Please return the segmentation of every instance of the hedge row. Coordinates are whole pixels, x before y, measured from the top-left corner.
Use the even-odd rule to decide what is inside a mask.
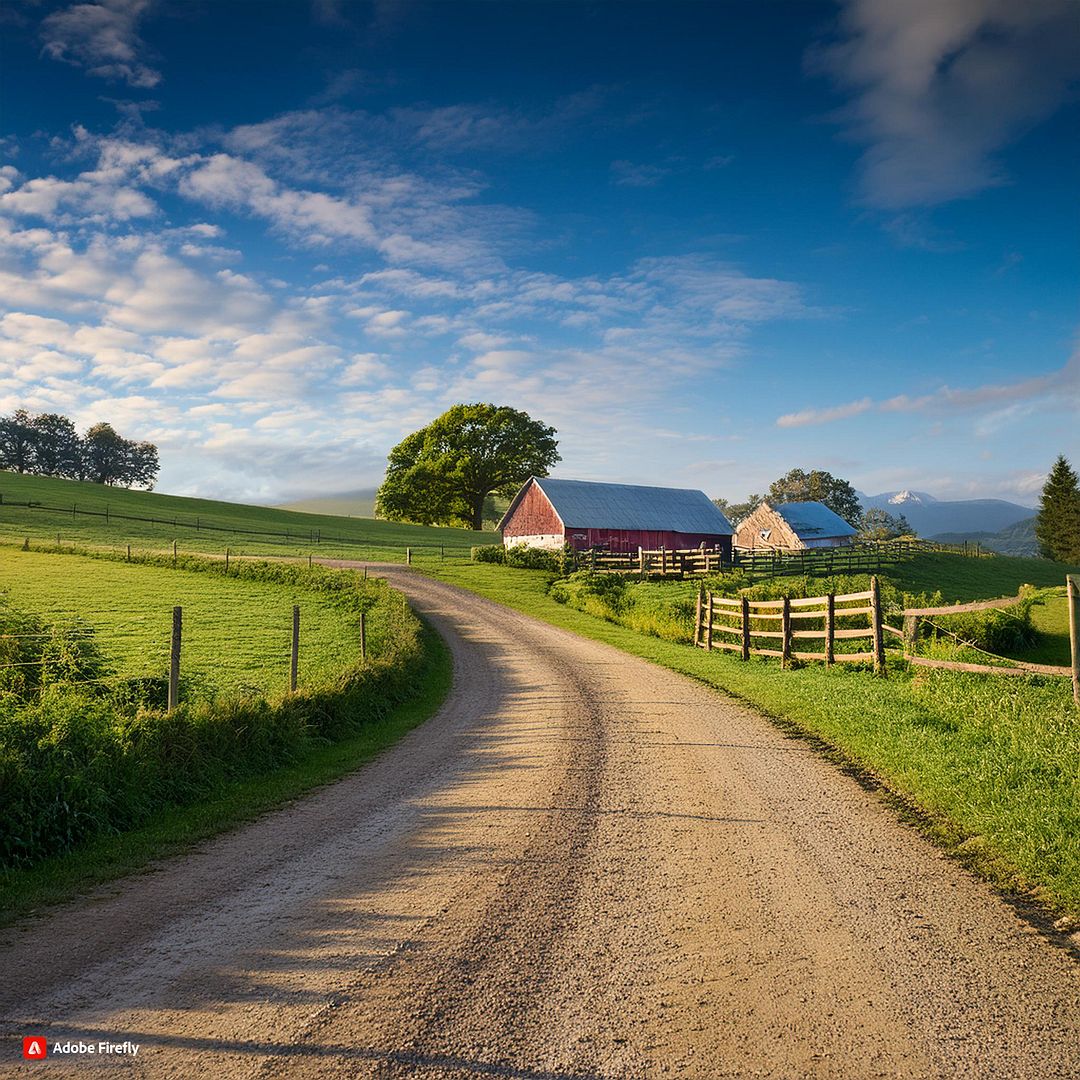
[[[98,834],[135,828],[162,808],[190,804],[211,795],[228,782],[263,774],[297,760],[315,743],[339,740],[386,716],[393,707],[418,693],[425,677],[426,657],[420,624],[384,582],[370,580],[360,592],[355,574],[280,564],[240,564],[235,567],[239,576],[293,583],[341,595],[341,602],[373,611],[372,622],[384,628],[367,661],[345,668],[332,683],[273,700],[251,696],[183,704],[171,712],[125,701],[114,689],[57,682],[33,688],[33,693],[0,690],[0,867],[24,867],[69,850]],[[88,663],[94,663],[93,649],[84,647]],[[208,569],[205,559],[201,567],[188,562],[185,569]]]

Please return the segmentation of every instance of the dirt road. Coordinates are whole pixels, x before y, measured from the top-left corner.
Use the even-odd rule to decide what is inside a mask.
[[[358,773],[290,807],[40,920],[0,933],[0,1009],[7,1035],[139,1043],[138,1054],[21,1064],[21,1043],[0,1046],[1,1073],[198,1077],[509,1077],[518,1080],[605,1077],[1070,1077],[1080,1075],[1080,965],[909,829],[853,780],[751,712],[692,681],[397,568],[386,573],[436,625],[454,652],[456,687],[439,715]]]

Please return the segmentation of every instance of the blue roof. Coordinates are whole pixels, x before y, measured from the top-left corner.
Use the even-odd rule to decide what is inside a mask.
[[[772,507],[788,524],[800,539],[809,539],[825,537],[840,537],[856,535],[856,529],[823,503],[811,501],[780,504]]]
[[[667,531],[716,535],[731,535],[734,530],[726,516],[699,490],[655,487],[533,477],[518,492],[499,525],[501,530],[533,481],[543,491],[566,527],[573,528]]]

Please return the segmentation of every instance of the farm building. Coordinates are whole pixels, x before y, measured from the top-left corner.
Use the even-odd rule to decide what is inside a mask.
[[[857,530],[828,507],[819,502],[801,502],[772,505],[765,501],[738,525],[735,535],[736,547],[752,549],[785,550],[846,546],[852,543]]]
[[[701,491],[532,477],[517,493],[499,524],[505,546],[524,545],[556,549],[566,544],[578,550],[598,548],[615,552],[667,549],[709,548],[730,555],[733,530],[727,518]]]

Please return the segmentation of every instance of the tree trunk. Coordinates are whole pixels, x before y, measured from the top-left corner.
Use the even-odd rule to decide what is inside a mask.
[[[473,516],[472,527],[474,531],[483,531],[483,520],[484,504],[486,497],[486,492],[473,502]]]

